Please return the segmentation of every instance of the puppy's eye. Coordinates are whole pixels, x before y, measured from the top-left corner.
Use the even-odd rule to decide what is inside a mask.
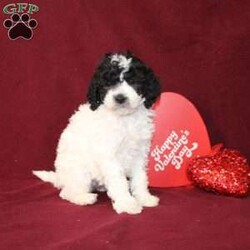
[[[111,64],[114,66],[118,66],[119,62],[117,61],[111,61]]]
[[[118,81],[119,83],[119,74],[118,76],[117,72],[113,71],[109,71],[109,72],[104,73],[103,78],[105,80],[106,84],[110,86],[116,84]]]
[[[130,79],[132,80],[129,80],[129,84],[132,85],[136,86],[141,84],[140,83],[140,82],[134,79]]]
[[[134,80],[130,80],[132,81],[129,81],[129,85],[135,89],[138,93],[142,92],[142,83],[138,81]]]

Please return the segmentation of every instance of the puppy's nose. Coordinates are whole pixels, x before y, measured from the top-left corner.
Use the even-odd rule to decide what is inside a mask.
[[[127,98],[127,97],[122,94],[119,94],[114,97],[114,98],[117,103],[122,104],[125,102],[126,102]]]

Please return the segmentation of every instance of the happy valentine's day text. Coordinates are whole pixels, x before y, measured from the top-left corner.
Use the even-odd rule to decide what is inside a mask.
[[[180,130],[179,134],[175,131],[173,129],[160,148],[157,144],[153,150],[152,149],[151,155],[154,159],[156,163],[154,167],[155,171],[164,171],[166,167],[170,164],[171,164],[178,170],[180,169],[185,157],[189,158],[193,155],[193,151],[195,151],[198,147],[198,143],[196,142],[191,143],[191,146],[188,146],[190,132],[187,130]]]

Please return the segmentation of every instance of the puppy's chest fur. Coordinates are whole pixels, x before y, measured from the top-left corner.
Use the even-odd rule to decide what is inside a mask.
[[[130,115],[120,116],[108,111],[102,104],[97,111],[91,111],[88,105],[84,105],[70,118],[70,123],[64,131],[59,142],[58,150],[58,154],[67,159],[71,157],[71,155],[79,157],[85,168],[86,168],[96,176],[100,176],[99,168],[105,161],[115,159],[121,164],[127,174],[129,172],[131,167],[135,164],[138,159],[146,161],[154,128],[153,121],[153,111],[149,110],[142,106],[136,111]],[[57,163],[55,168],[58,168]]]
[[[154,129],[152,118],[152,111],[147,110],[143,108],[143,111],[137,112],[127,116],[123,116],[113,117],[113,126],[110,132],[110,137],[105,140],[110,141],[111,146],[107,148],[107,154],[112,158],[117,160],[119,164],[122,168],[121,170],[127,177],[131,177],[131,171],[139,166],[143,165],[146,167],[149,149],[150,149],[151,140]],[[98,164],[102,164],[101,160]]]
[[[133,149],[138,149],[141,144],[150,142],[152,134],[154,130],[153,122],[152,118],[153,118],[153,110],[148,110],[143,107],[139,110],[129,115],[122,116],[112,117],[113,131],[114,140],[118,139],[117,140],[118,145],[116,145],[118,149],[122,150],[126,150],[130,148]],[[112,129],[110,132],[112,133]]]

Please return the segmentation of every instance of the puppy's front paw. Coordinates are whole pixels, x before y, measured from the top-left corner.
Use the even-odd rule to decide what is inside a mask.
[[[137,198],[138,201],[142,206],[147,207],[154,207],[158,205],[159,204],[159,200],[161,200],[157,197],[148,193],[149,194],[146,194]]]
[[[119,214],[125,212],[123,213],[133,214],[137,214],[141,213],[142,209],[142,206],[132,197],[128,199],[125,199],[117,201],[114,202],[113,205],[114,210]]]

